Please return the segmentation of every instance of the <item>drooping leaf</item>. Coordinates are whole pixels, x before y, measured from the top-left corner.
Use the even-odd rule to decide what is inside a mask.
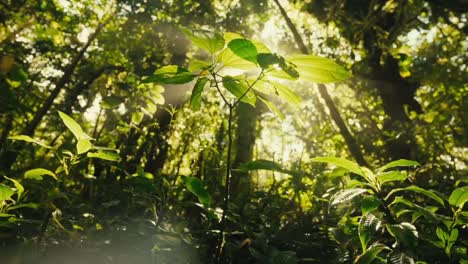
[[[374,215],[370,213],[367,213],[361,217],[358,228],[358,233],[360,240],[363,252],[367,251],[367,245],[371,240],[375,239],[375,236],[378,231],[381,227],[381,221]]]
[[[17,200],[21,200],[20,199],[25,190],[22,184],[16,180],[5,176],[3,177],[7,179],[12,182],[13,182],[14,186],[15,186],[17,195]]]
[[[288,59],[292,64],[296,65],[296,68],[299,73],[299,79],[312,82],[319,83],[324,83],[337,82],[348,78],[352,75],[341,66],[329,59],[321,57],[310,55],[298,55],[288,58]]]
[[[416,212],[421,215],[425,217],[427,219],[434,222],[439,222],[441,221],[439,217],[432,211],[427,208],[418,205],[401,197],[395,197],[395,198],[391,204],[390,202],[390,206],[393,206],[397,204],[402,204],[408,207],[411,211]],[[399,215],[398,211],[396,215]]]
[[[454,190],[451,194],[449,198],[449,203],[454,206],[456,206],[460,208],[463,208],[464,204],[468,201],[468,186],[463,186],[465,187],[458,188]]]
[[[58,111],[60,117],[64,123],[66,127],[70,130],[77,140],[84,139],[91,139],[88,135],[84,133],[81,127],[76,121],[66,114],[60,111]]]
[[[383,166],[378,169],[378,172],[382,172],[388,169],[396,167],[405,167],[418,166],[420,165],[418,162],[410,160],[402,159],[394,161],[393,161]]]
[[[241,101],[249,104],[255,107],[256,99],[256,97],[251,88],[249,91],[249,86],[246,84],[241,80],[236,79],[230,76],[224,76],[222,79],[223,85],[226,89],[238,99],[241,98]]]
[[[107,96],[103,98],[102,99],[101,106],[105,109],[112,109],[116,108],[125,101],[124,98],[117,96]]]
[[[406,246],[411,248],[415,248],[417,246],[418,242],[418,233],[416,227],[410,223],[406,222],[403,222],[399,224],[387,224],[386,227],[389,233],[400,243],[401,243]]]
[[[191,107],[195,110],[199,110],[201,106],[202,97],[202,93],[205,86],[209,79],[205,77],[198,79],[192,91],[190,102]]]
[[[352,189],[347,189],[340,191],[333,195],[331,199],[330,200],[330,205],[328,206],[332,207],[339,204],[348,202],[358,195],[368,192],[368,190],[363,188],[350,188]]]
[[[281,119],[283,120],[284,118],[284,116],[275,105],[271,101],[266,98],[265,98],[262,96],[258,96],[259,99],[267,106],[269,110],[275,114]]]
[[[8,137],[9,139],[14,140],[18,140],[27,142],[34,143],[42,147],[50,149],[53,148],[41,142],[30,137],[26,135],[19,135],[17,136],[12,136]]]
[[[272,161],[261,159],[253,161],[252,161],[242,164],[239,168],[240,171],[247,172],[253,170],[268,170],[281,172],[284,171],[283,167],[279,164],[273,161]]]
[[[210,207],[211,203],[211,197],[207,190],[204,187],[200,179],[195,177],[184,177],[183,180],[188,190],[194,194],[205,207]]]
[[[382,250],[387,249],[388,249],[386,246],[377,244],[378,245],[374,245],[371,247],[364,253],[356,258],[354,262],[356,264],[371,264],[378,256],[378,255]]]
[[[253,87],[253,89],[262,93],[269,95],[275,95],[279,97],[283,100],[295,106],[299,106],[302,101],[302,99],[294,92],[288,87],[285,85],[277,82],[271,81],[267,81],[259,80]]]
[[[14,190],[7,186],[3,184],[0,184],[0,201],[4,201],[8,199],[14,194]]]
[[[204,61],[195,59],[191,59],[190,61],[188,70],[192,72],[196,72],[202,70],[204,70],[210,67],[212,65],[208,62]]]
[[[87,153],[87,157],[92,158],[96,158],[111,161],[120,161],[120,157],[118,153],[111,151],[107,151],[99,150],[96,152],[89,152]]]
[[[55,180],[59,180],[58,179],[55,173],[49,170],[41,168],[35,168],[37,169],[32,169],[25,172],[24,177],[27,179],[42,180],[43,178],[41,177],[45,175],[53,177]]]
[[[424,189],[420,187],[412,185],[404,188],[398,188],[394,189],[390,192],[389,193],[385,199],[386,200],[388,200],[390,196],[398,192],[405,191],[410,191],[425,195],[426,196],[432,199],[437,202],[443,206],[444,206],[444,200],[438,195],[434,192],[429,190]]]
[[[198,30],[198,31],[188,29],[184,27],[180,27],[180,29],[188,39],[192,41],[192,43],[201,48],[212,54],[220,50],[224,47],[225,41],[222,35],[218,33]]]
[[[373,195],[368,195],[370,196],[366,196],[361,199],[361,210],[363,215],[367,214],[367,213],[371,212],[376,209],[380,206],[381,202],[378,198]]]
[[[347,169],[349,171],[362,176],[365,177],[365,173],[364,173],[359,165],[353,162],[343,158],[335,157],[319,157],[311,159],[316,162],[322,162],[330,164]]]
[[[402,181],[407,179],[407,175],[406,172],[400,171],[388,171],[390,172],[385,172],[377,174],[377,178],[381,184],[388,182],[395,181]]]
[[[197,76],[186,69],[175,65],[167,65],[155,71],[153,75],[142,80],[142,83],[148,83],[169,84],[182,84],[190,82]]]
[[[281,78],[281,74],[277,71],[281,71],[286,74],[289,76],[285,79],[295,79],[299,78],[299,74],[297,70],[295,65],[287,61],[283,57],[276,54],[268,53],[258,53],[257,58],[258,63],[262,69],[267,70],[275,72],[269,75]]]
[[[231,40],[228,44],[229,49],[235,54],[241,58],[248,61],[255,63],[257,63],[257,56],[258,52],[256,47],[250,40],[246,39],[233,39],[235,40]]]
[[[27,208],[36,209],[40,207],[40,204],[36,203],[20,203],[18,204],[17,204],[8,208],[9,212],[11,210],[22,208]]]
[[[92,144],[91,144],[90,140],[86,139],[79,139],[76,144],[77,152],[78,154],[82,154],[87,152],[92,148]]]

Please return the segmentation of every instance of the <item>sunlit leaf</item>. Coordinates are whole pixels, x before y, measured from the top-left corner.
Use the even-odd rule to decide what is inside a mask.
[[[292,57],[288,58],[288,60],[295,65],[297,70],[299,73],[299,79],[312,82],[319,83],[325,83],[336,82],[341,81],[350,77],[351,75],[347,70],[333,61],[329,59],[321,57],[310,55],[297,55]]]
[[[102,99],[101,106],[105,109],[111,109],[116,108],[125,101],[124,98],[117,96],[107,96]]]
[[[190,82],[197,76],[189,71],[183,68],[176,65],[167,65],[155,71],[153,75],[142,80],[142,83],[148,83],[169,84],[182,84]]]
[[[86,139],[79,139],[77,142],[76,146],[77,150],[77,153],[80,154],[86,153],[88,151],[92,148],[92,145],[90,141]]]
[[[13,182],[14,186],[15,186],[17,195],[17,200],[21,200],[20,199],[25,190],[22,184],[16,180],[5,176],[3,177],[7,179],[12,182]]]
[[[279,164],[273,161],[261,159],[258,160],[252,161],[242,164],[238,169],[245,172],[249,171],[254,170],[269,170],[281,172],[285,169]]]
[[[194,72],[201,71],[199,70],[204,70],[210,67],[212,65],[208,62],[195,59],[191,59],[189,65],[189,71]]]
[[[449,202],[451,205],[463,208],[464,205],[467,200],[468,202],[468,186],[463,186],[465,187],[458,188],[454,190],[451,194],[449,198]]]
[[[397,204],[402,204],[406,206],[412,210],[412,211],[417,212],[423,216],[431,221],[437,222],[441,221],[437,215],[432,211],[427,208],[418,205],[401,197],[395,197],[395,198],[391,204],[390,202],[390,206],[393,206]],[[397,211],[397,215],[399,214]]]
[[[256,46],[249,40],[247,39],[233,39],[235,40],[231,40],[228,44],[229,49],[235,54],[241,58],[254,63],[257,63],[257,54],[258,54]]]
[[[416,227],[410,223],[404,222],[403,223],[397,224],[387,224],[386,227],[390,234],[399,242],[406,246],[411,248],[415,248],[417,246],[418,242],[418,233]]]
[[[184,177],[183,180],[188,190],[194,194],[205,207],[210,207],[211,203],[211,197],[207,190],[204,188],[202,183],[200,179],[195,177]]]
[[[0,202],[8,199],[14,194],[14,190],[7,186],[3,184],[0,184]]]
[[[332,207],[339,204],[345,203],[350,201],[355,197],[361,194],[368,192],[368,189],[360,188],[350,188],[352,189],[347,189],[340,191],[333,195],[331,199],[330,200],[330,205],[328,206]]]
[[[377,232],[381,227],[381,221],[375,215],[368,213],[362,216],[359,223],[358,229],[358,233],[363,251],[364,253],[367,249],[367,245],[375,236]]]
[[[366,252],[356,258],[354,262],[356,264],[371,264],[377,258],[379,253],[383,250],[385,249],[385,250],[389,249],[385,246],[383,245],[373,245],[373,246],[369,248]]]
[[[365,177],[365,173],[364,173],[359,165],[354,162],[348,160],[343,158],[337,157],[319,157],[311,159],[316,162],[322,162],[330,164],[347,169],[349,171],[362,176]]]
[[[222,49],[225,45],[225,41],[222,35],[218,33],[209,32],[205,31],[199,31],[191,30],[180,26],[180,29],[188,39],[192,41],[192,43],[201,48],[212,54]]]
[[[92,158],[96,158],[111,161],[120,161],[120,157],[118,153],[109,151],[104,151],[100,150],[96,152],[89,152],[87,153],[87,157]]]
[[[283,100],[295,106],[299,106],[302,101],[302,99],[294,92],[288,87],[285,85],[277,82],[271,81],[267,81],[259,80],[253,87],[253,89],[262,93],[269,95],[274,95],[279,97]]]
[[[282,71],[287,74],[290,78],[285,79],[295,79],[299,78],[299,74],[297,70],[295,65],[289,62],[283,57],[276,54],[268,53],[260,53],[257,55],[257,59],[259,66],[265,70],[268,70],[268,72],[273,71],[273,72]],[[275,76],[275,72],[269,75]],[[282,77],[276,73],[276,77]]]
[[[275,113],[280,119],[284,119],[284,116],[275,105],[275,104],[270,101],[262,96],[258,96],[259,99],[269,108],[271,112]]]
[[[195,110],[199,110],[201,106],[202,97],[202,93],[205,86],[209,79],[205,77],[198,79],[192,91],[190,102],[191,107]]]
[[[396,167],[405,167],[418,166],[420,165],[418,162],[410,160],[402,159],[394,161],[393,161],[383,166],[378,169],[379,172],[382,172],[388,169]]]
[[[223,84],[224,87],[232,94],[238,99],[241,98],[241,102],[242,101],[251,105],[255,107],[256,99],[256,97],[251,88],[249,91],[249,87],[241,80],[236,79],[230,76],[224,76],[222,80]]]
[[[34,143],[42,147],[46,148],[51,149],[51,147],[41,142],[30,137],[26,135],[19,135],[17,136],[12,136],[8,137],[9,139],[14,140],[18,140],[27,142]]]
[[[88,135],[84,133],[81,127],[76,121],[66,114],[60,111],[58,111],[60,117],[68,129],[70,130],[77,140],[84,139],[91,139]]]
[[[43,178],[41,177],[45,175],[53,177],[55,180],[59,180],[58,179],[55,173],[49,170],[41,168],[35,168],[37,169],[32,169],[25,172],[24,177],[27,179],[42,180]]]
[[[383,184],[384,183],[394,181],[402,181],[407,179],[407,176],[406,172],[398,171],[391,171],[387,172],[379,173],[377,176],[378,181]]]
[[[381,201],[376,197],[374,195],[370,195],[368,196],[364,196],[361,200],[361,210],[363,215],[364,215],[375,210],[376,209],[381,205]]]
[[[429,190],[424,189],[417,186],[412,185],[404,188],[398,188],[394,189],[390,192],[389,193],[385,199],[388,200],[390,196],[398,192],[405,191],[410,191],[425,195],[426,196],[432,199],[437,202],[443,206],[444,206],[444,202],[443,198],[442,198],[434,192]]]

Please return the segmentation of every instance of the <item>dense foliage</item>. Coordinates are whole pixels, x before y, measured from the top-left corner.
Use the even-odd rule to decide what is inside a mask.
[[[468,263],[467,159],[468,149],[467,7],[466,1],[413,0],[393,1],[331,0],[297,1],[87,0],[0,0],[0,263],[405,263]]]

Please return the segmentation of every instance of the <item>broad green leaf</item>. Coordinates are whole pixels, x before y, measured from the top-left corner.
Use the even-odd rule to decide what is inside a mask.
[[[25,172],[24,177],[27,179],[41,180],[43,179],[42,176],[45,175],[53,177],[56,180],[58,180],[56,174],[49,170],[41,168],[35,168],[37,169],[32,169]]]
[[[287,86],[277,82],[271,81],[267,81],[259,80],[253,87],[253,89],[262,93],[269,95],[275,95],[279,97],[283,100],[295,106],[299,106],[302,101],[302,99],[294,92],[288,87]]]
[[[363,215],[364,215],[375,210],[376,209],[381,205],[381,202],[378,198],[373,195],[368,195],[370,196],[366,196],[361,199],[361,210]]]
[[[397,250],[393,250],[387,257],[388,261],[387,264],[428,264],[425,262],[415,262],[413,258],[403,252],[401,252]]]
[[[201,48],[212,54],[222,49],[225,45],[225,41],[222,35],[218,33],[209,32],[205,31],[197,31],[191,30],[180,26],[180,29],[188,39],[192,41],[192,43]]]
[[[249,91],[249,86],[246,84],[241,80],[236,79],[230,76],[224,76],[222,79],[223,85],[226,89],[238,99],[242,97],[241,101],[242,101],[251,105],[255,107],[256,99],[256,97],[251,88]]]
[[[258,52],[256,47],[250,40],[246,39],[233,39],[235,40],[231,40],[228,44],[229,49],[235,54],[241,58],[254,63],[257,63],[257,56]]]
[[[412,185],[404,188],[398,188],[394,189],[390,192],[389,193],[385,199],[386,200],[387,200],[391,197],[390,196],[398,192],[405,191],[410,191],[425,195],[426,196],[432,199],[437,202],[443,206],[444,206],[444,200],[439,196],[435,193],[429,190],[424,189],[420,187]]]
[[[194,72],[201,71],[199,70],[204,70],[210,67],[212,65],[208,62],[195,59],[191,59],[189,65],[189,71]]]
[[[449,237],[448,233],[441,228],[439,227],[437,227],[436,230],[436,234],[439,239],[444,242],[447,241],[448,237]]]
[[[441,221],[439,217],[432,211],[424,207],[418,205],[401,197],[395,197],[395,198],[391,204],[390,202],[390,206],[393,206],[397,204],[402,204],[410,208],[412,212],[416,212],[420,214],[429,220],[435,222],[439,223]],[[398,211],[397,213],[395,214],[400,215]]]
[[[418,233],[416,227],[410,223],[406,222],[403,222],[399,224],[387,224],[386,227],[389,233],[400,243],[401,243],[406,246],[411,248],[415,248],[417,246],[418,242]]]
[[[17,136],[12,136],[8,137],[9,139],[14,140],[18,140],[27,142],[34,143],[42,147],[50,149],[53,148],[41,142],[30,137],[26,135],[19,135]]]
[[[142,80],[142,83],[148,83],[169,84],[182,84],[190,82],[197,76],[184,68],[180,67],[176,65],[167,65],[155,71],[153,75]]]
[[[463,186],[465,187],[458,188],[454,190],[451,194],[449,198],[449,203],[454,206],[456,206],[460,208],[463,208],[464,204],[468,201],[468,186]]]
[[[199,110],[201,106],[202,97],[202,93],[205,86],[209,79],[205,77],[198,79],[192,91],[190,102],[191,107],[195,110]]]
[[[240,166],[239,169],[240,170],[244,172],[255,170],[268,170],[281,172],[284,171],[283,167],[279,164],[275,162],[267,160],[260,159],[258,160],[257,160],[245,163]]]
[[[117,152],[105,151],[100,150],[96,152],[89,152],[87,153],[87,157],[92,158],[96,158],[111,161],[119,161],[120,159],[120,157]]]
[[[117,96],[107,96],[102,99],[101,106],[105,109],[112,109],[116,108],[125,101],[124,98]]]
[[[371,247],[370,247],[365,253],[357,257],[354,262],[356,264],[371,264],[378,256],[378,255],[382,250],[387,249],[389,249],[385,246],[381,245],[375,245]]]
[[[36,209],[40,207],[40,204],[36,203],[19,203],[21,204],[17,204],[8,208],[8,211],[21,208],[27,208]]]
[[[352,75],[341,66],[329,59],[321,57],[310,55],[299,55],[288,58],[288,60],[295,65],[297,70],[299,73],[299,79],[312,82],[319,83],[324,83],[337,82],[348,78]]]
[[[319,157],[311,159],[316,162],[322,162],[330,164],[347,169],[349,171],[362,176],[365,177],[365,173],[364,173],[359,165],[353,162],[343,158],[335,157]]]
[[[336,205],[348,202],[358,195],[368,192],[368,190],[363,188],[353,188],[349,189],[346,189],[338,192],[331,197],[329,207],[332,207]]]
[[[387,172],[379,173],[377,176],[377,178],[381,184],[388,182],[395,181],[403,181],[407,179],[407,175],[406,172],[400,171],[391,171]]]
[[[60,117],[68,129],[70,130],[77,140],[84,139],[90,139],[90,137],[86,134],[83,131],[80,125],[68,115],[60,111],[58,111]]]
[[[284,118],[284,116],[274,104],[266,98],[263,98],[265,97],[259,95],[258,98],[268,107],[270,111],[277,115],[279,118],[283,120]]]
[[[211,203],[211,197],[207,190],[204,188],[202,183],[200,179],[195,177],[184,177],[183,180],[187,189],[193,193],[205,207],[210,207]]]
[[[91,142],[87,139],[79,139],[76,145],[77,151],[78,154],[82,154],[87,152],[88,151],[92,148],[92,146]]]
[[[257,69],[257,65],[255,63],[246,60],[236,55],[231,49],[227,48],[220,52],[217,58],[218,61],[222,62],[224,67],[232,68],[244,70],[250,70]],[[252,40],[251,42],[255,45],[258,53],[270,53],[270,50],[263,43]],[[236,33],[227,32],[223,34],[227,43],[235,39],[244,39],[244,37]]]
[[[394,161],[393,161],[383,166],[378,169],[378,172],[382,172],[388,169],[396,167],[405,167],[418,166],[420,165],[418,162],[410,160],[402,159]]]
[[[363,252],[366,252],[367,248],[367,244],[372,240],[375,239],[375,235],[381,227],[381,221],[375,215],[368,213],[361,217],[358,228],[358,233],[360,240]]]
[[[17,196],[17,200],[19,201],[21,197],[25,190],[22,184],[17,181],[17,180],[4,176],[7,179],[12,182],[13,182],[14,185],[16,189]]]
[[[283,57],[276,54],[268,53],[258,53],[257,58],[258,63],[262,69],[267,70],[267,72],[273,71],[273,74],[269,74],[278,77],[278,71],[285,73],[289,76],[285,79],[295,79],[299,78],[299,74],[297,70],[295,65],[287,61]]]
[[[0,184],[0,202],[3,201],[10,199],[10,197],[14,194],[14,190],[7,186],[3,184]]]

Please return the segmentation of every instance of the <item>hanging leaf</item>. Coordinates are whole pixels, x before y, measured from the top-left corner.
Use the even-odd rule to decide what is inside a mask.
[[[82,154],[88,152],[92,147],[92,145],[90,141],[86,139],[79,139],[76,144],[77,152],[78,154]]]
[[[240,171],[246,172],[254,170],[268,170],[282,172],[284,171],[283,167],[279,164],[273,161],[272,161],[260,159],[258,160],[252,161],[242,164],[239,168]]]
[[[200,179],[195,177],[184,177],[183,180],[187,189],[195,195],[198,199],[206,208],[210,207],[211,203],[211,197],[207,190],[204,188],[202,183]]]
[[[396,181],[403,181],[407,179],[407,175],[406,172],[400,171],[388,171],[390,172],[386,172],[380,173],[376,176],[380,183],[382,184],[387,182]]]
[[[351,201],[353,198],[361,194],[368,192],[368,190],[363,188],[353,188],[349,189],[343,190],[334,194],[330,200],[330,204],[329,207],[333,207],[333,206]]]
[[[19,201],[21,197],[25,190],[22,184],[17,181],[17,180],[4,176],[4,178],[8,179],[9,181],[13,182],[14,186],[15,186],[17,195],[17,200]]]
[[[120,157],[117,152],[105,151],[100,150],[96,152],[89,152],[87,153],[87,157],[92,158],[96,158],[111,161],[120,161]]]
[[[24,177],[27,179],[40,180],[44,179],[41,177],[45,175],[50,176],[56,180],[58,180],[56,174],[49,170],[41,168],[37,168],[35,169],[29,170],[25,172]]]
[[[378,169],[378,172],[382,172],[388,169],[396,167],[405,167],[418,166],[420,165],[418,162],[410,160],[402,159],[394,161],[393,161],[383,166]]]
[[[253,89],[262,93],[269,95],[273,95],[277,96],[288,103],[289,103],[295,106],[300,106],[302,99],[294,92],[288,87],[287,86],[277,82],[260,80],[253,87]]]
[[[278,77],[282,73],[278,73],[278,71],[285,73],[289,76],[285,79],[295,79],[299,78],[299,74],[297,70],[295,65],[287,61],[283,57],[276,54],[268,53],[259,53],[257,56],[257,61],[261,68],[268,71],[268,72],[272,71],[275,73],[270,73],[270,75]]]
[[[454,190],[451,194],[449,198],[449,203],[454,206],[461,208],[463,208],[464,205],[467,200],[468,202],[468,186],[463,186],[465,187],[458,188]]]
[[[190,104],[193,109],[197,111],[200,109],[201,105],[202,97],[202,93],[205,86],[209,79],[205,77],[198,79],[192,91],[191,99],[190,100]]]
[[[189,68],[188,70],[192,72],[196,72],[201,70],[205,70],[209,68],[212,65],[208,62],[195,59],[191,59],[189,64]]]
[[[257,63],[257,54],[258,54],[256,46],[249,40],[247,39],[233,39],[235,40],[231,40],[228,44],[229,49],[235,54],[241,58],[248,61],[255,63]]]
[[[348,78],[352,75],[341,66],[329,59],[321,57],[310,55],[298,55],[288,58],[288,59],[292,64],[296,65],[296,68],[299,73],[299,79],[312,82],[319,83],[324,83],[337,82]]]
[[[435,193],[429,190],[424,189],[413,185],[414,186],[409,186],[404,188],[400,188],[394,189],[390,192],[389,193],[385,199],[386,200],[388,200],[390,196],[398,192],[405,191],[410,191],[425,195],[426,196],[432,199],[437,202],[443,206],[444,206],[444,200],[439,196]]]
[[[366,252],[367,248],[367,244],[372,240],[375,239],[375,236],[378,231],[381,227],[381,221],[374,215],[369,213],[364,215],[363,215],[360,220],[358,228],[358,233],[360,240],[363,252]]]
[[[410,223],[404,222],[403,223],[397,224],[387,224],[386,227],[389,233],[399,242],[406,246],[411,248],[415,248],[417,246],[418,242],[418,233],[416,227]]]
[[[10,197],[14,194],[14,190],[7,186],[3,184],[0,184],[0,202],[10,199]]]
[[[226,89],[238,99],[241,98],[241,101],[249,104],[255,107],[256,99],[256,97],[253,91],[242,81],[234,78],[230,76],[224,76],[222,79],[223,85]]]
[[[266,98],[262,96],[259,95],[258,98],[268,107],[271,112],[275,114],[282,120],[284,119],[284,116],[274,104]]]
[[[401,197],[395,197],[395,198],[391,204],[390,202],[390,206],[393,206],[397,204],[402,204],[408,207],[408,209],[409,207],[411,212],[415,212],[423,216],[429,220],[437,223],[441,221],[437,215],[432,211],[425,207],[420,206],[408,200]],[[400,215],[402,213],[398,212],[395,214]],[[403,211],[407,211],[409,210],[405,210]]]
[[[60,117],[64,123],[66,127],[70,130],[77,140],[84,139],[91,139],[88,135],[84,133],[81,127],[76,121],[66,114],[60,111],[58,111]]]
[[[356,258],[354,262],[356,264],[371,264],[377,258],[379,253],[383,250],[387,250],[389,249],[385,246],[377,244],[378,245],[374,245],[371,247],[364,253]]]
[[[192,43],[201,48],[212,54],[222,49],[225,45],[225,41],[222,35],[218,33],[216,33],[205,31],[196,31],[188,29],[184,27],[180,27],[180,29],[188,39],[192,41]]]
[[[312,161],[318,162],[322,162],[330,164],[347,169],[351,172],[362,176],[365,177],[365,174],[359,165],[353,162],[343,158],[335,157],[316,157],[318,158],[313,158]]]
[[[27,142],[34,143],[42,147],[50,149],[53,148],[41,142],[30,137],[26,135],[19,135],[17,136],[12,136],[8,137],[9,139],[14,140],[18,140]]]
[[[153,75],[142,80],[142,83],[148,83],[169,84],[182,84],[190,82],[197,76],[186,69],[175,65],[167,65],[155,71]]]

